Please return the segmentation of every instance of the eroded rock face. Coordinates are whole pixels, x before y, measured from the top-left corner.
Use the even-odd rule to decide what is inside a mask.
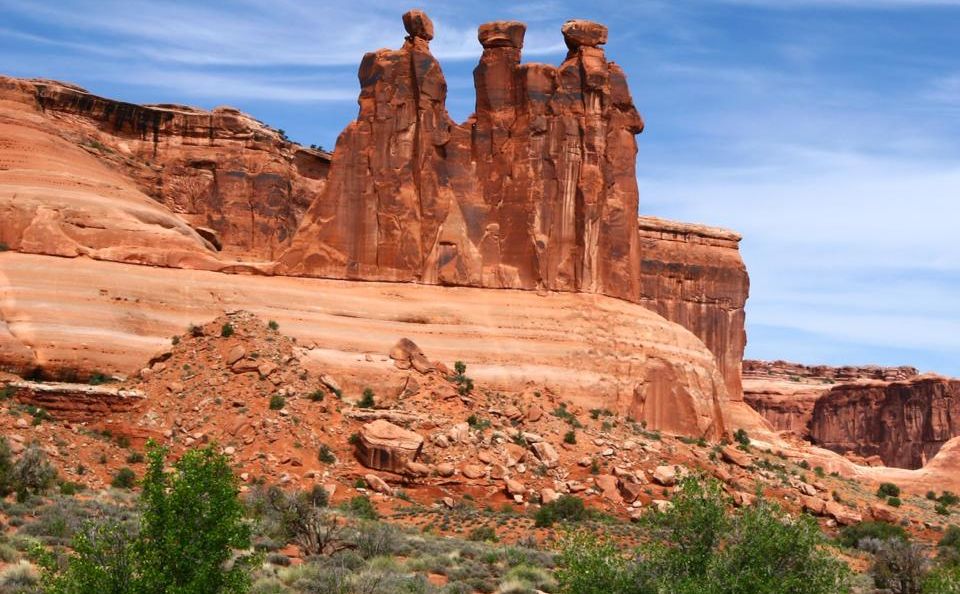
[[[381,50],[365,55],[360,68],[360,113],[338,138],[327,190],[307,213],[290,249],[281,257],[278,271],[288,274],[508,288],[586,291],[634,299],[638,289],[639,252],[634,220],[637,210],[634,137],[644,126],[632,102],[622,70],[604,56],[605,27],[587,22],[567,23],[563,31],[571,52],[560,66],[520,63],[524,26],[512,20],[481,25],[478,36],[484,51],[474,74],[477,93],[476,113],[461,126],[452,121],[445,110],[446,83],[439,65],[428,49],[433,27],[421,12],[403,18],[409,34],[400,50]]]
[[[408,464],[416,461],[423,447],[423,437],[416,433],[393,424],[385,420],[380,419],[364,425],[361,429],[356,447],[357,456],[361,463],[368,468],[401,474],[405,473]]]
[[[639,217],[638,224],[640,247],[639,277],[640,287],[636,300],[642,305],[685,327],[699,337],[715,355],[726,382],[731,399],[739,400],[742,392],[740,367],[746,343],[744,307],[749,293],[749,278],[738,248],[741,237],[736,233],[722,229],[664,220],[653,217]]]
[[[323,189],[330,155],[290,143],[281,134],[235,109],[224,107],[209,112],[179,105],[134,105],[93,95],[80,88],[52,81],[29,81],[0,77],[0,123],[7,127],[2,135],[13,142],[0,147],[0,158],[17,160],[20,149],[31,157],[38,153],[58,157],[75,179],[90,179],[91,195],[116,194],[118,185],[142,195],[155,214],[135,213],[144,229],[144,239],[120,234],[130,228],[118,215],[104,216],[95,211],[103,206],[79,201],[73,188],[56,186],[57,195],[40,195],[32,207],[33,182],[65,171],[47,159],[29,163],[33,177],[9,175],[5,183],[22,185],[15,193],[29,201],[16,205],[0,193],[0,206],[27,224],[4,232],[6,243],[18,250],[24,242],[29,252],[54,253],[58,238],[65,233],[82,246],[139,245],[142,252],[171,250],[168,239],[150,243],[149,236],[180,227],[182,236],[197,228],[203,240],[193,239],[199,248],[210,248],[222,241],[223,256],[253,260],[273,260],[288,244],[307,206]],[[59,205],[64,202],[70,210],[43,214]],[[165,265],[159,255],[144,262]],[[80,216],[91,220],[75,231]],[[76,251],[60,238],[61,250]],[[202,229],[214,231],[216,242]],[[94,161],[105,171],[95,171]]]
[[[743,363],[743,388],[744,400],[767,420],[777,431],[789,431],[801,437],[809,437],[810,425],[816,402],[838,384],[858,384],[907,380],[920,374],[914,367],[849,366],[837,367],[823,365],[805,365],[781,361],[762,361],[748,360]]]
[[[960,381],[936,377],[919,377],[908,381],[888,383],[837,385],[815,403],[810,426],[810,437],[819,445],[838,452],[851,451],[865,457],[878,455],[886,465],[907,468],[920,468],[934,456],[946,442],[960,434]]]

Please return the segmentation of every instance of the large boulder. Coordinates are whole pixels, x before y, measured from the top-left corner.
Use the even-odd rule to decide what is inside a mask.
[[[359,460],[365,467],[404,475],[408,470],[408,463],[416,461],[422,450],[424,439],[418,433],[408,430],[382,419],[378,419],[364,425],[359,432],[359,438],[356,444],[356,453]]]

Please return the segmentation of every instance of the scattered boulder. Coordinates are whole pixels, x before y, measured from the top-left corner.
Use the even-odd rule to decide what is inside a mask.
[[[359,432],[359,440],[356,446],[357,456],[360,462],[368,468],[403,474],[407,467],[407,463],[416,461],[422,450],[424,439],[418,433],[408,430],[382,419],[378,419],[364,425]]]
[[[477,479],[481,478],[485,476],[486,472],[484,468],[480,466],[472,464],[468,464],[463,466],[461,472],[464,477],[468,479]]]
[[[729,445],[722,448],[721,455],[723,460],[742,468],[748,468],[752,466],[752,458],[749,454]]]
[[[558,466],[560,459],[556,450],[550,443],[543,441],[532,443],[531,448],[536,456],[545,467],[552,468]]]
[[[434,371],[435,367],[426,357],[419,347],[412,341],[406,338],[401,338],[390,351],[389,357],[394,360],[396,367],[403,369],[408,369],[412,367],[421,373],[425,374]]]
[[[364,480],[370,489],[378,493],[394,496],[394,489],[380,477],[371,473],[364,475]]]
[[[677,474],[674,466],[662,465],[655,468],[652,478],[659,485],[670,487],[675,485],[677,481]]]

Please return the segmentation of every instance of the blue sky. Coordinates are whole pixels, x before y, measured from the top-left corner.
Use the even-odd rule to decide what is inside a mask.
[[[332,147],[339,131],[356,113],[356,69],[363,52],[402,44],[401,13],[414,6],[426,9],[438,29],[432,48],[442,63],[449,85],[448,109],[457,121],[473,110],[472,70],[480,54],[475,26],[491,19],[519,19],[528,23],[525,60],[559,63],[565,53],[559,29],[566,18],[590,18],[609,25],[608,57],[625,67],[636,103],[647,122],[637,161],[642,213],[729,227],[744,233],[742,250],[753,280],[748,312],[748,357],[842,364],[911,364],[927,370],[960,376],[960,0],[711,0],[475,2],[313,2],[281,0],[216,3],[123,0],[22,2],[0,0],[0,73],[73,81],[96,93],[135,102],[174,102],[209,107],[226,104],[243,109],[301,142]]]

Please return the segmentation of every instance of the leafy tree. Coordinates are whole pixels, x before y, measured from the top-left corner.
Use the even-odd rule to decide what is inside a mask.
[[[6,497],[9,493],[13,491],[12,479],[13,463],[12,452],[5,437],[0,436],[0,498]]]
[[[558,558],[558,568],[556,573],[562,594],[642,594],[655,591],[641,589],[634,577],[634,568],[630,560],[624,557],[620,548],[612,543],[584,530],[565,535],[561,542],[561,553]]]
[[[65,571],[59,574],[55,557],[40,548],[35,555],[44,571],[42,584],[45,594],[133,594],[137,592],[137,570],[130,527],[115,523],[104,523],[99,525],[89,524],[74,539],[72,546],[74,553]]]
[[[165,468],[167,449],[151,445],[148,454],[148,468],[143,480],[141,534],[136,547],[141,572],[139,594],[221,594],[246,592],[251,584],[248,569],[251,558],[236,559],[230,564],[234,549],[249,549],[251,528],[243,519],[243,508],[237,497],[237,483],[226,457],[210,447],[186,452],[169,473]]]

